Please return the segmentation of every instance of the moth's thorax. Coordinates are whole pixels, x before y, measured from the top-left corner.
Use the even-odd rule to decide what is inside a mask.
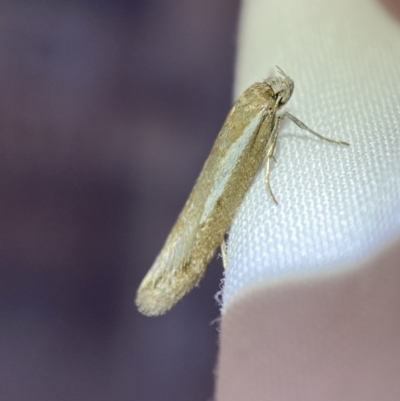
[[[270,87],[274,93],[279,105],[280,106],[284,105],[290,98],[294,89],[294,84],[293,80],[280,69],[279,70],[281,76],[275,76],[267,78],[264,83]]]

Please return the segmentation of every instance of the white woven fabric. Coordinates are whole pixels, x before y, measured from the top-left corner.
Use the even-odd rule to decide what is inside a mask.
[[[295,80],[295,91],[286,109],[316,131],[324,135],[350,142],[349,148],[323,142],[304,132],[289,121],[283,124],[278,140],[277,163],[272,169],[271,184],[279,205],[275,205],[267,193],[263,184],[264,170],[260,172],[239,211],[231,228],[228,247],[228,264],[223,291],[223,309],[227,307],[233,298],[256,283],[291,277],[293,272],[320,271],[339,267],[364,257],[400,231],[400,23],[390,16],[377,0],[249,0],[244,2],[241,16],[235,97],[251,84],[275,73],[273,66],[278,65]]]

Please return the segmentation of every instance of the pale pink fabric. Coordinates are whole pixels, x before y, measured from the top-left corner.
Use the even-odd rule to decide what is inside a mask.
[[[301,279],[259,286],[240,295],[228,305],[223,316],[221,328],[221,346],[217,374],[216,401],[363,401],[400,401],[400,236],[395,242],[364,262],[339,272],[308,276]]]

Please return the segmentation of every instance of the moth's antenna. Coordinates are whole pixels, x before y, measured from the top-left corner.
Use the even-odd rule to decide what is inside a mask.
[[[275,67],[279,70],[277,71],[286,78],[290,80],[292,79],[278,66]]]

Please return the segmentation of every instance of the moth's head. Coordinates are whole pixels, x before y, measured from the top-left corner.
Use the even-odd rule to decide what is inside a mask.
[[[277,67],[279,72],[281,76],[268,77],[265,81],[265,83],[270,86],[275,94],[276,98],[278,101],[278,105],[281,106],[285,104],[290,98],[294,89],[294,83],[292,79],[281,69]]]

